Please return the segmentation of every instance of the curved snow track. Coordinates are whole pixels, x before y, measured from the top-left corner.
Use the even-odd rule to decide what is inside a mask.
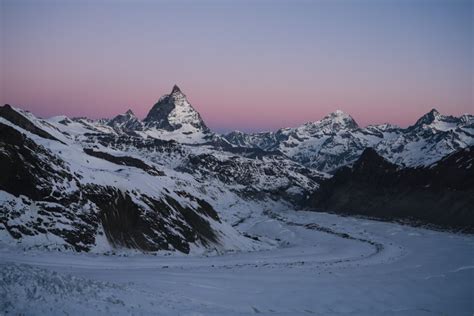
[[[381,242],[356,236],[347,232],[336,231],[332,228],[315,223],[300,223],[291,221],[277,214],[272,213],[267,215],[283,224],[283,227],[297,227],[310,232],[314,231],[312,239],[320,240],[326,233],[335,237],[334,246],[330,251],[332,255],[317,256],[320,249],[318,244],[311,245],[287,244],[273,249],[253,252],[235,253],[228,253],[224,255],[194,256],[168,256],[136,255],[109,256],[85,254],[57,253],[61,260],[56,256],[44,256],[39,252],[31,254],[30,252],[25,255],[16,253],[4,253],[2,260],[25,264],[48,267],[62,267],[92,269],[143,269],[166,268],[192,269],[211,268],[216,269],[221,268],[230,269],[246,267],[270,267],[283,266],[288,267],[302,265],[321,265],[347,263],[353,263],[375,257],[380,254],[387,247]],[[353,252],[346,252],[344,240],[360,243],[369,247],[360,247],[352,245],[357,250]],[[389,257],[393,259],[398,257],[399,253],[391,252]],[[342,248],[338,249],[338,243],[343,243]],[[256,221],[256,224],[267,221],[267,220]],[[376,259],[371,263],[377,263]]]
[[[259,252],[229,253],[218,256],[158,256],[146,255],[110,256],[86,254],[33,252],[23,253],[3,248],[0,253],[2,269],[0,288],[6,291],[0,295],[0,310],[29,313],[49,314],[48,310],[37,310],[38,302],[46,302],[46,307],[73,314],[89,309],[103,314],[224,315],[269,314],[284,315],[313,314],[336,315],[429,315],[433,314],[470,315],[474,310],[472,302],[474,262],[474,236],[458,235],[392,224],[325,214],[291,211],[277,214],[268,212],[263,216],[241,222],[238,227],[261,241],[270,240],[279,242],[278,248]],[[57,285],[57,290],[50,292],[46,279]],[[80,285],[83,289],[68,288],[71,282]],[[34,296],[23,289],[35,287]],[[78,299],[83,292],[83,299]]]

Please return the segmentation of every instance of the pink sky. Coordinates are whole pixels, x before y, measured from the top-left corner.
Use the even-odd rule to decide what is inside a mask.
[[[199,5],[186,1],[171,1],[103,2],[84,1],[60,2],[22,0],[18,1],[4,0],[1,7],[0,101],[29,110],[42,117],[64,114],[69,116],[112,117],[130,108],[142,118],[161,95],[169,93],[173,85],[178,84],[212,130],[224,131],[236,129],[250,131],[271,130],[317,120],[338,109],[352,115],[360,125],[389,122],[402,126],[411,125],[423,114],[436,107],[442,114],[457,115],[474,112],[473,95],[473,5],[471,1],[334,1],[278,1],[274,3],[241,1],[231,2],[205,1]]]

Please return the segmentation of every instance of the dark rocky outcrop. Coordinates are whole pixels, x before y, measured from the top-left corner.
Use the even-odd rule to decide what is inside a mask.
[[[200,203],[198,209],[192,209],[179,203],[169,195],[159,199],[144,195],[134,197],[148,205],[148,210],[133,200],[131,192],[125,192],[112,187],[88,186],[85,191],[86,196],[100,209],[99,215],[107,238],[112,245],[117,248],[130,248],[146,251],[169,250],[177,250],[188,254],[190,250],[189,243],[200,242],[205,245],[218,242],[218,238],[210,225],[209,221],[204,218],[208,215],[202,210],[209,205]],[[211,206],[211,210],[218,220],[217,214]]]
[[[152,175],[159,176],[164,176],[165,174],[161,171],[158,170],[154,167],[147,164],[141,160],[133,157],[125,156],[115,156],[105,152],[97,151],[89,148],[85,148],[84,151],[87,154],[91,156],[106,160],[113,163],[126,166],[138,168]]]
[[[128,134],[136,135],[136,131],[141,131],[143,128],[142,122],[136,117],[132,110],[129,109],[125,114],[120,114],[115,117],[106,123],[107,125],[112,127],[120,132],[121,131]]]
[[[45,131],[33,124],[32,122],[16,111],[8,104],[3,105],[5,106],[0,107],[0,117],[2,117],[14,124],[24,129],[25,130],[44,138],[61,142],[61,141],[51,135]]]
[[[51,195],[50,182],[60,183],[72,180],[72,177],[68,171],[64,162],[49,151],[33,142],[23,134],[10,126],[0,123],[0,164],[0,189],[16,196],[21,194],[33,199],[37,199],[42,197]]]
[[[322,182],[321,187],[310,197],[309,206],[318,210],[329,211],[349,215],[360,215],[389,220],[406,220],[415,223],[423,223],[432,224],[445,228],[459,229],[465,231],[474,231],[474,146],[459,151],[446,157],[435,164],[428,167],[418,168],[402,168],[387,161],[370,148],[365,150],[353,166],[340,168],[332,178]]]

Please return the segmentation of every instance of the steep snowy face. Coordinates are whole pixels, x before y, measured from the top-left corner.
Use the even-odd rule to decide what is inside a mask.
[[[339,110],[331,113],[319,121],[307,123],[302,126],[297,128],[300,133],[317,134],[325,133],[326,134],[333,134],[336,132],[345,130],[346,131],[354,130],[359,128],[357,124],[353,118],[349,115]]]
[[[150,111],[144,120],[145,126],[170,131],[175,131],[179,130],[186,134],[196,132],[209,132],[209,128],[205,124],[200,115],[191,105],[182,91],[175,85],[173,88],[171,93],[160,98]]]
[[[409,127],[410,130],[424,130],[441,131],[445,131],[455,129],[461,124],[463,123],[461,118],[450,116],[441,115],[436,109],[432,109],[432,110],[424,115],[419,119],[417,121],[413,126]],[[470,116],[472,120],[472,115],[464,115],[465,119],[466,117],[468,121]]]
[[[238,147],[259,148],[266,150],[272,149],[278,144],[278,140],[275,133],[271,132],[266,132],[249,134],[239,131],[233,131],[223,136],[229,143]]]
[[[238,146],[257,147],[265,150],[280,151],[290,158],[309,167],[322,171],[331,171],[338,167],[349,163],[357,158],[365,147],[373,145],[373,139],[381,136],[382,132],[378,131],[378,135],[363,135],[355,120],[349,115],[339,110],[330,114],[318,121],[308,123],[296,128],[287,128],[281,129],[275,132],[252,134],[245,134],[238,132],[234,132],[224,136],[229,142]]]
[[[142,130],[143,128],[143,124],[135,115],[132,110],[129,109],[125,114],[122,114],[118,115],[109,121],[107,124],[117,130],[126,131],[133,131]]]
[[[414,125],[402,130],[393,139],[383,139],[376,147],[377,152],[392,162],[400,165],[409,166],[426,166],[435,162],[447,155],[458,150],[474,145],[474,116],[466,114],[460,117],[446,116],[441,114],[435,108],[421,117]]]
[[[332,135],[358,129],[358,125],[351,116],[339,110],[338,110],[324,117],[321,121],[309,122],[296,128],[285,128],[281,129],[276,132],[264,132],[251,134],[247,134],[239,131],[232,132],[223,136],[232,144],[243,147],[257,147],[266,150],[279,150],[287,154],[291,157],[291,152],[294,152],[300,143],[316,138],[320,138],[326,135]]]

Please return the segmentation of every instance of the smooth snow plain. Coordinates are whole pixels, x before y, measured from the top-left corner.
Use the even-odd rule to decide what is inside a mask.
[[[5,244],[0,247],[0,314],[49,315],[77,314],[150,315],[431,315],[474,315],[474,236],[442,232],[390,223],[320,213],[287,211],[242,221],[238,228],[263,239],[273,240],[279,245],[271,250],[188,256],[176,254],[147,255],[130,253],[110,256],[94,254],[36,251],[20,251]]]

